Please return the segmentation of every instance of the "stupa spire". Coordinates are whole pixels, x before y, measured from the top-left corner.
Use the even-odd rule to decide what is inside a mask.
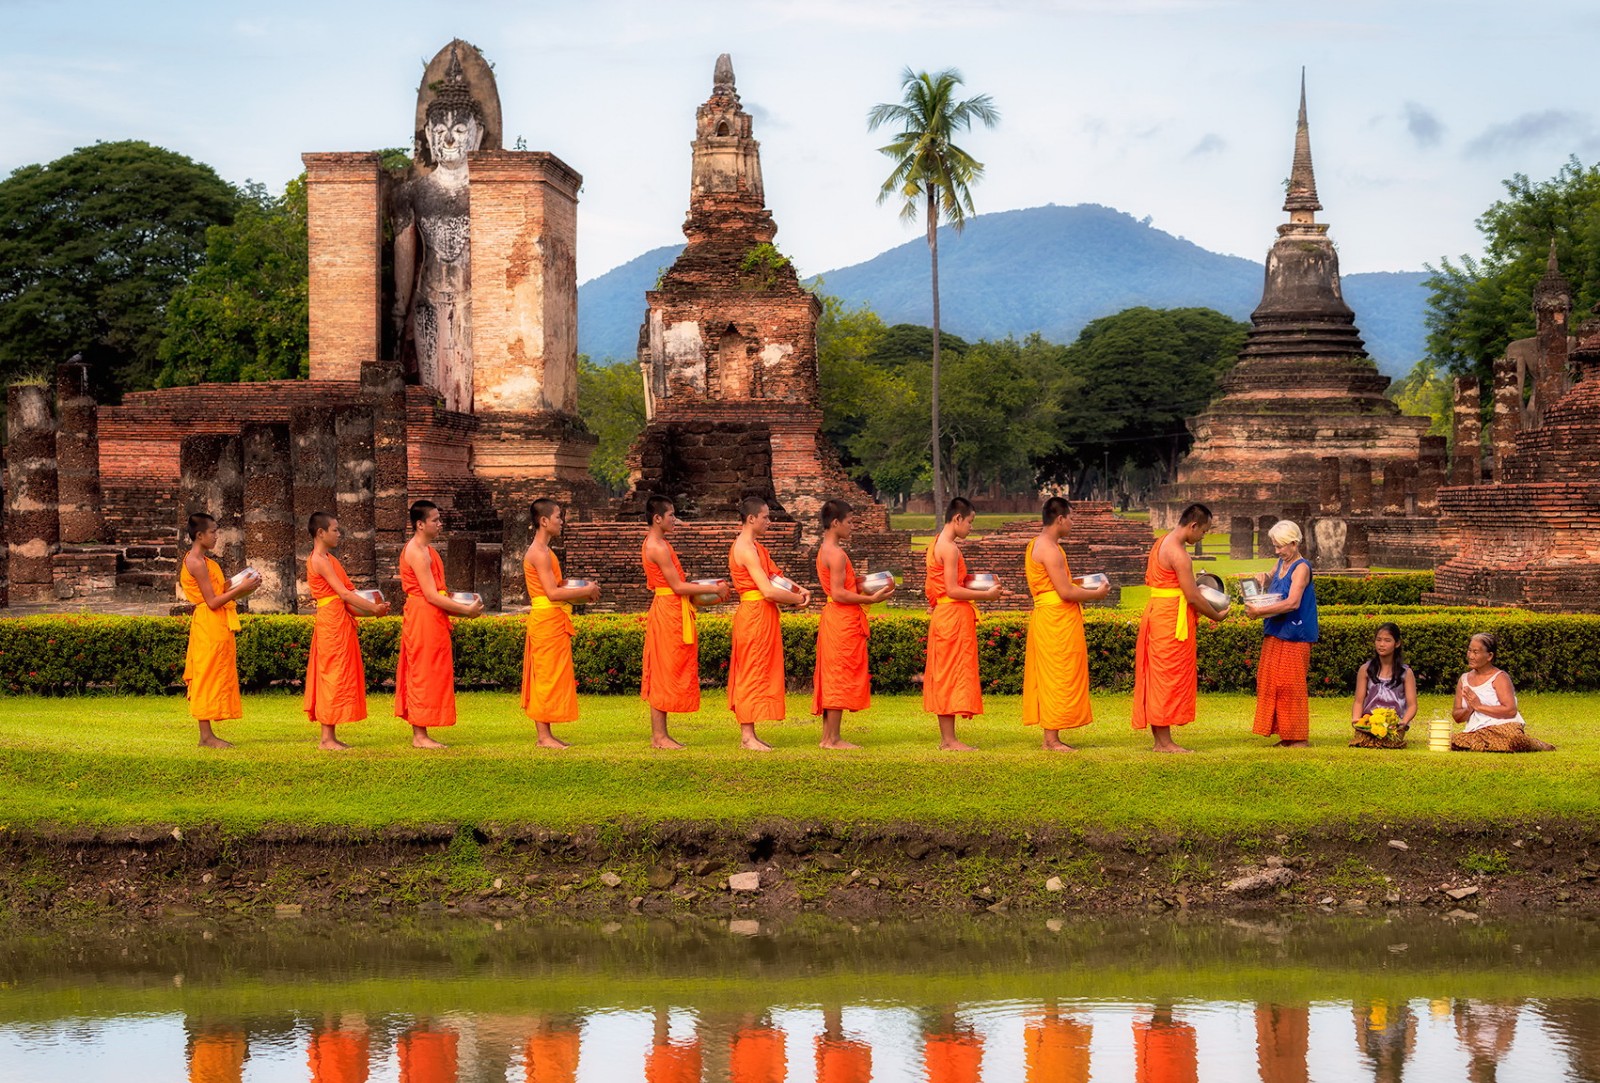
[[[1314,220],[1314,212],[1323,209],[1317,195],[1310,144],[1306,102],[1305,71],[1303,67],[1294,154],[1284,210],[1291,213],[1291,222],[1310,222]]]

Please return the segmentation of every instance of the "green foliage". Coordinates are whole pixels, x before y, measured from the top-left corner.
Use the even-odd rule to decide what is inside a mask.
[[[1504,183],[1506,198],[1496,201],[1476,222],[1485,242],[1481,260],[1463,254],[1458,265],[1445,258],[1430,270],[1427,318],[1429,359],[1453,374],[1476,374],[1485,384],[1492,380],[1492,362],[1504,353],[1508,342],[1533,335],[1532,290],[1545,270],[1551,241],[1554,237],[1561,268],[1573,288],[1574,312],[1586,312],[1600,297],[1600,165],[1584,166],[1574,155],[1550,180],[1536,183],[1520,172]]]
[[[260,183],[246,186],[234,222],[207,229],[205,261],[173,296],[166,313],[166,332],[158,350],[162,366],[156,382],[161,387],[202,382],[228,382],[302,378],[309,375],[309,323],[307,193],[304,173],[274,197]]]
[[[1418,361],[1408,374],[1392,383],[1387,394],[1406,416],[1426,417],[1430,419],[1429,435],[1451,436],[1453,427],[1453,383],[1437,364],[1427,359]]]
[[[1457,864],[1464,870],[1475,875],[1503,875],[1511,870],[1511,864],[1507,855],[1502,850],[1494,849],[1487,851],[1473,851],[1458,860]]]
[[[1375,605],[1364,612],[1325,612],[1320,620],[1321,640],[1313,649],[1309,685],[1314,693],[1345,695],[1353,691],[1356,669],[1369,658],[1377,625],[1394,618],[1404,631],[1406,656],[1422,691],[1447,693],[1465,667],[1465,649],[1471,633],[1491,630],[1501,638],[1499,661],[1522,691],[1600,690],[1600,617],[1535,615],[1518,611],[1390,612]],[[102,691],[149,694],[179,689],[189,623],[185,617],[24,617],[0,622],[0,693],[63,694]],[[579,615],[573,645],[577,680],[583,693],[635,694],[639,686],[644,630],[643,615]],[[299,686],[304,677],[313,617],[245,615],[238,641],[240,684],[248,690]],[[520,688],[524,620],[513,616],[455,621],[454,650],[458,688],[514,691]],[[886,694],[916,691],[924,668],[927,619],[923,613],[873,614],[869,655],[875,690]],[[1198,643],[1200,688],[1207,692],[1252,691],[1261,642],[1261,623],[1237,617],[1216,625],[1203,621]],[[1132,687],[1139,618],[1133,615],[1099,610],[1086,613],[1086,638],[1094,687],[1123,692]],[[985,617],[978,626],[981,677],[985,691],[1009,695],[1021,692],[1027,632],[1027,614],[1009,613]],[[358,624],[369,687],[375,690],[394,680],[400,617],[360,620]],[[818,618],[793,613],[782,618],[787,684],[797,690],[811,687]],[[702,684],[718,688],[725,683],[730,651],[731,617],[710,614],[699,621]]]
[[[174,292],[200,264],[209,227],[231,223],[239,203],[238,194],[209,167],[142,141],[120,141],[83,147],[46,165],[24,165],[0,183],[0,384],[20,373],[57,364],[80,352],[89,365],[96,392],[108,395],[153,386],[166,305]]]
[[[757,289],[772,289],[786,271],[793,274],[791,261],[770,242],[762,242],[751,247],[741,259],[740,271],[748,285]]]
[[[1412,607],[1419,612],[1440,612],[1442,607],[1423,607],[1423,595],[1434,590],[1434,574],[1431,570],[1359,577],[1326,575],[1316,576],[1315,585],[1319,610],[1325,611],[1330,607],[1380,607],[1387,611],[1403,607]],[[1241,601],[1238,579],[1226,580],[1227,591],[1235,602]]]
[[[646,424],[644,390],[639,366],[635,363],[622,362],[606,365],[596,364],[586,356],[580,356],[578,376],[578,409],[585,426],[600,439],[590,463],[590,473],[614,496],[624,495],[628,489],[629,473],[626,461],[627,452]]]
[[[964,80],[958,70],[948,69],[930,74],[906,68],[901,75],[902,101],[875,105],[868,114],[869,131],[887,125],[893,133],[890,143],[878,149],[894,162],[894,168],[879,190],[879,202],[899,198],[901,216],[911,221],[924,212],[929,223],[931,244],[933,225],[943,219],[960,228],[967,215],[976,213],[969,188],[982,177],[984,166],[954,142],[954,137],[978,122],[993,128],[1000,117],[988,94],[958,101],[955,97]]]

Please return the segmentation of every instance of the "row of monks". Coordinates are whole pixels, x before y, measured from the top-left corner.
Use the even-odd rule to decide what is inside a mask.
[[[772,512],[760,497],[744,500],[726,581],[689,581],[670,540],[677,523],[673,502],[657,495],[645,503],[649,528],[640,558],[652,599],[646,622],[641,693],[649,707],[653,748],[683,748],[669,733],[670,715],[698,712],[701,696],[696,618],[699,603],[736,599],[727,685],[728,702],[746,750],[769,751],[756,727],[786,718],[785,675],[780,609],[811,605],[811,591],[785,578],[763,543]],[[1045,749],[1070,752],[1060,733],[1092,722],[1088,660],[1081,603],[1103,599],[1111,586],[1075,583],[1060,543],[1070,530],[1070,503],[1054,497],[1043,505],[1040,534],[1027,548],[1024,565],[1033,605],[1027,639],[1022,710],[1024,723],[1040,727]],[[1146,580],[1152,592],[1139,632],[1132,725],[1151,729],[1157,750],[1178,751],[1170,730],[1196,718],[1196,613],[1217,617],[1195,588],[1187,547],[1204,536],[1211,514],[1197,504],[1150,551]],[[457,723],[450,619],[481,614],[478,596],[449,592],[435,543],[444,528],[439,508],[420,500],[409,509],[413,534],[402,552],[399,572],[406,599],[396,677],[395,715],[410,724],[415,747],[444,748],[428,731]],[[957,719],[983,714],[977,634],[978,604],[999,598],[1001,587],[971,579],[959,544],[972,529],[976,509],[956,497],[926,555],[925,591],[930,612],[922,701],[939,726],[939,748],[970,751],[956,736]],[[553,545],[563,533],[564,509],[543,498],[530,506],[536,533],[523,562],[529,597],[521,694],[522,709],[536,724],[541,747],[566,747],[551,727],[578,719],[579,707],[572,655],[572,605],[600,597],[600,583],[564,579]],[[367,718],[366,686],[355,617],[389,612],[380,595],[358,591],[336,556],[341,534],[337,518],[319,511],[307,523],[314,545],[306,576],[317,610],[305,685],[305,711],[321,728],[321,748],[343,750],[336,727]],[[812,712],[822,717],[822,747],[852,749],[841,733],[842,716],[870,706],[866,608],[893,594],[892,581],[866,593],[845,548],[852,531],[852,508],[841,500],[823,504],[816,578],[824,595],[817,640]],[[242,716],[236,661],[237,600],[260,585],[248,571],[228,580],[212,556],[219,532],[212,516],[196,512],[188,522],[191,544],[179,576],[186,598],[195,605],[183,678],[202,747],[230,748],[212,726]]]
[[[633,1078],[648,1083],[785,1083],[794,1052],[787,1034],[768,1018],[749,1016],[717,1047],[703,1034],[673,1039],[666,1011],[657,1011],[654,1036]],[[1052,1004],[1023,1022],[1024,1075],[1021,1083],[1088,1083],[1093,1022],[1057,1010]],[[1196,1083],[1200,1074],[1196,1028],[1160,1007],[1132,1021],[1134,1083]],[[1254,1012],[1257,1070],[1261,1083],[1306,1083],[1309,1076],[1310,1009],[1302,1005],[1258,1004]],[[1357,1050],[1376,1080],[1398,1080],[1416,1046],[1417,1018],[1409,1004],[1374,1000],[1353,1004]],[[1473,1001],[1437,1002],[1433,1006],[1451,1016],[1473,1080],[1491,1079],[1512,1045],[1521,1005]],[[920,1058],[926,1083],[983,1083],[985,1037],[945,1011],[921,1035]],[[581,1020],[565,1017],[534,1020],[508,1058],[520,1055],[527,1083],[573,1083],[578,1077],[582,1039]],[[392,1040],[401,1083],[462,1083],[461,1036],[447,1024],[417,1024]],[[370,1033],[357,1021],[315,1028],[306,1049],[310,1083],[367,1083],[373,1060]],[[869,1083],[874,1077],[874,1049],[862,1036],[844,1031],[839,1009],[824,1010],[824,1024],[811,1049],[817,1083]],[[190,1083],[240,1083],[250,1044],[245,1030],[229,1026],[193,1026],[188,1046]],[[878,1063],[879,1074],[898,1078],[904,1065]],[[495,1079],[515,1078],[507,1065],[492,1070]]]

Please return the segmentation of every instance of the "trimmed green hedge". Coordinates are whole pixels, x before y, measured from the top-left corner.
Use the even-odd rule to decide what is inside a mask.
[[[1314,691],[1341,695],[1353,690],[1355,669],[1367,658],[1377,624],[1393,619],[1403,628],[1406,655],[1423,690],[1448,691],[1463,668],[1466,642],[1473,631],[1494,631],[1502,641],[1500,661],[1522,690],[1600,690],[1600,616],[1551,616],[1512,610],[1387,610],[1374,606],[1359,612],[1341,608],[1321,613],[1321,640],[1313,650],[1310,682]],[[11,694],[67,694],[91,691],[158,694],[180,688],[188,618],[67,616],[0,620],[0,691]],[[578,616],[574,650],[576,674],[582,692],[633,694],[639,686],[644,620],[643,615]],[[310,616],[245,616],[238,639],[240,680],[246,690],[300,686],[305,669],[313,620]],[[515,690],[520,686],[524,620],[515,616],[456,621],[454,637],[458,687]],[[1217,626],[1202,620],[1199,640],[1201,689],[1208,691],[1251,691],[1261,642],[1260,624],[1237,616]],[[873,615],[871,653],[875,689],[885,693],[915,691],[923,669],[927,619],[923,614]],[[1138,617],[1111,611],[1090,611],[1085,617],[1092,678],[1098,690],[1128,690],[1132,685]],[[981,672],[987,691],[1020,693],[1026,640],[1027,614],[999,614],[979,624]],[[360,635],[369,684],[378,689],[393,680],[401,621],[394,617],[360,621]],[[791,614],[782,619],[789,683],[796,689],[809,686],[815,659],[816,616]],[[727,671],[731,618],[707,615],[700,620],[702,679],[708,687],[722,687]]]
[[[1433,591],[1434,574],[1431,570],[1360,577],[1341,576],[1329,573],[1318,573],[1315,578],[1318,607],[1341,606],[1381,606],[1387,609],[1396,607],[1421,606],[1423,594]],[[1235,601],[1240,600],[1239,579],[1231,577],[1225,577],[1228,592]],[[1208,570],[1202,565],[1196,565],[1196,572]]]

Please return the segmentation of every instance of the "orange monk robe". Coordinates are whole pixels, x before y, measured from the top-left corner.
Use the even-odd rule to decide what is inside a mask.
[[[1046,1018],[1028,1023],[1024,1029],[1026,1083],[1089,1083],[1091,1026],[1072,1019]]]
[[[195,606],[191,619],[183,679],[188,687],[189,708],[192,717],[203,722],[242,718],[235,637],[240,625],[235,603],[231,601],[216,611],[206,605],[198,584],[185,563],[180,568],[180,581],[185,599]],[[227,581],[216,561],[206,558],[206,565],[214,597],[227,590]]]
[[[815,1038],[816,1054],[816,1083],[870,1083],[872,1059],[870,1047],[864,1042],[843,1038],[833,1039],[821,1034]]]
[[[247,1056],[247,1045],[245,1033],[235,1030],[219,1030],[198,1035],[194,1038],[190,1051],[189,1074],[190,1083],[239,1083],[242,1077],[242,1068]]]
[[[686,1042],[670,1042],[653,1046],[647,1055],[645,1065],[645,1083],[702,1083],[702,1052],[698,1039]]]
[[[863,606],[838,603],[829,598],[822,610],[818,625],[812,713],[819,715],[829,709],[863,711],[869,707],[871,686],[868,657],[868,618]],[[824,594],[831,592],[831,573],[819,555],[816,571]],[[858,579],[847,555],[843,589],[859,593]]]
[[[401,551],[400,578],[406,597],[398,663],[396,671],[395,715],[415,726],[428,727],[453,726],[456,722],[456,713],[450,617],[445,611],[430,603],[423,594],[417,576]],[[445,586],[443,563],[437,552],[430,547],[428,551],[435,588],[442,592]]]
[[[697,713],[700,703],[699,653],[695,611],[690,599],[671,590],[663,573],[654,561],[643,559],[646,583],[653,595],[646,621],[641,687],[641,696],[653,708],[669,714]],[[686,578],[676,553],[670,549],[673,566],[680,579]]]
[[[534,563],[525,559],[523,567],[531,606],[526,625],[520,705],[529,718],[539,722],[554,723],[574,721],[578,716],[577,687],[574,673],[571,643],[575,630],[570,614],[571,604],[550,602]],[[559,559],[552,553],[551,560],[556,583],[562,582]]]
[[[968,1033],[947,1033],[927,1036],[925,1040],[925,1067],[927,1083],[980,1083],[983,1040],[979,1035]]]
[[[399,1066],[399,1083],[456,1083],[458,1075],[458,1035],[452,1031],[409,1031],[402,1035],[395,1044]]]
[[[977,642],[977,610],[971,602],[948,598],[945,581],[945,566],[936,560],[936,545],[930,543],[926,551],[925,593],[932,611],[929,621],[923,692],[924,711],[937,715],[975,716],[983,713]],[[957,581],[964,582],[968,573],[964,557],[958,554]]]
[[[1133,1022],[1133,1030],[1136,1050],[1135,1083],[1198,1083],[1196,1034],[1192,1026],[1180,1022],[1151,1020]]]
[[[731,1041],[729,1065],[729,1083],[785,1083],[787,1070],[784,1032],[774,1028],[744,1028],[735,1033]]]
[[[1261,1004],[1255,1010],[1260,1083],[1308,1083],[1309,1008]]]
[[[1034,604],[1029,619],[1025,656],[1022,714],[1025,725],[1041,725],[1046,731],[1082,727],[1092,722],[1088,661],[1082,609],[1077,602],[1061,600],[1045,567],[1033,557],[1034,541],[1025,550],[1025,573]]]
[[[312,1035],[307,1053],[311,1083],[366,1083],[369,1073],[367,1036],[363,1032],[346,1030],[319,1030]]]
[[[1194,721],[1197,709],[1197,652],[1198,616],[1182,595],[1176,572],[1162,566],[1158,558],[1161,542],[1157,541],[1148,554],[1145,582],[1153,591],[1144,609],[1137,639],[1132,725],[1136,730],[1152,726],[1180,726]]]
[[[727,684],[729,706],[740,724],[784,720],[786,713],[783,644],[778,605],[762,596],[751,573],[733,558],[730,549],[730,571],[734,589],[739,593],[740,602],[732,621],[731,651]],[[782,575],[763,545],[754,542],[762,570],[769,579]]]
[[[528,1039],[525,1051],[526,1083],[575,1083],[579,1061],[581,1033],[574,1029],[536,1033]]]
[[[308,563],[308,586],[317,606],[305,682],[304,709],[313,723],[336,725],[363,720],[367,715],[364,666],[358,636],[356,618],[325,577],[311,570]],[[355,590],[354,585],[337,559],[330,554],[327,559],[338,582],[347,590]]]

